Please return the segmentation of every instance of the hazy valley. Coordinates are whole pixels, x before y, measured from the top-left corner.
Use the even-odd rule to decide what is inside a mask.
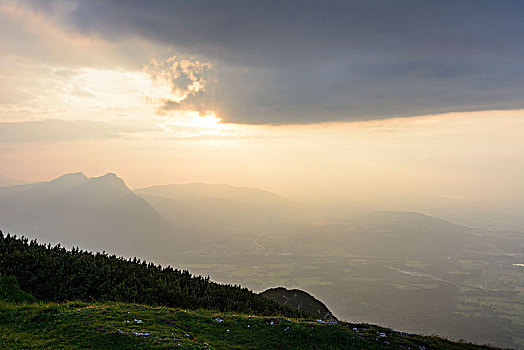
[[[48,182],[0,187],[0,221],[2,230],[65,246],[145,258],[152,261],[185,269],[220,282],[242,285],[259,292],[272,287],[298,288],[309,292],[324,303],[340,320],[369,322],[405,331],[433,334],[508,347],[518,347],[524,344],[522,330],[524,317],[524,269],[517,264],[524,262],[524,233],[517,230],[504,235],[487,229],[480,231],[448,221],[414,212],[350,210],[326,213],[325,209],[291,200],[262,190],[221,185],[194,184],[158,186],[132,191],[114,173],[93,179],[76,172]]]

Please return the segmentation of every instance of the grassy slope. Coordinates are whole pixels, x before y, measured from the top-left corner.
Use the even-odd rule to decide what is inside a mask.
[[[81,302],[55,303],[26,303],[18,304],[0,301],[0,348],[11,349],[51,348],[56,349],[152,349],[156,348],[207,349],[375,349],[385,348],[438,349],[472,349],[480,347],[471,344],[455,343],[436,337],[403,334],[376,326],[360,324],[324,324],[314,320],[296,320],[283,318],[253,317],[245,315],[217,313],[209,310],[193,311],[163,307],[153,307],[135,304],[113,303],[85,303]],[[224,319],[220,323],[216,318]]]

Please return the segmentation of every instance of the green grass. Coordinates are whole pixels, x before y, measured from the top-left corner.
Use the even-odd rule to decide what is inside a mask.
[[[321,323],[315,320],[260,317],[236,314],[226,314],[205,310],[193,311],[164,307],[153,307],[135,304],[70,302],[64,303],[24,303],[0,302],[0,348],[5,349],[166,349],[369,349],[393,348],[430,349],[475,349],[480,347],[471,344],[457,343],[437,337],[406,334],[371,325],[342,323],[334,324]]]
[[[24,302],[35,302],[36,298],[30,293],[24,291],[20,289],[17,280],[15,276],[9,276],[7,277],[0,274],[0,300],[19,303]]]

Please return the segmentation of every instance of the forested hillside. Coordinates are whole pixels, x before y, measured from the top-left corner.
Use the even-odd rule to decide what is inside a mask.
[[[195,310],[200,308],[260,315],[279,315],[293,317],[308,316],[304,313],[295,311],[239,286],[223,285],[211,282],[208,277],[193,276],[187,271],[180,271],[169,266],[165,267],[137,259],[126,259],[104,253],[92,253],[77,249],[67,250],[59,245],[55,246],[47,245],[10,235],[3,235],[0,230],[0,271],[7,276],[15,276],[22,290],[29,292],[39,300],[50,301],[80,300],[85,301],[115,301],[168,306]]]

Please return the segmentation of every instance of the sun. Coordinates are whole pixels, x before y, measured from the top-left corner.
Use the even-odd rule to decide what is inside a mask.
[[[213,113],[204,115],[205,116],[196,115],[198,116],[193,116],[192,121],[193,119],[194,126],[206,129],[220,129],[222,125],[221,126],[221,121],[222,119],[216,116],[213,111]]]
[[[157,125],[161,127],[168,135],[184,138],[205,137],[217,137],[232,136],[237,130],[236,126],[226,123],[222,123],[222,119],[216,115],[214,111],[207,111],[203,115],[196,111],[178,111],[167,116],[159,117],[160,121]]]

